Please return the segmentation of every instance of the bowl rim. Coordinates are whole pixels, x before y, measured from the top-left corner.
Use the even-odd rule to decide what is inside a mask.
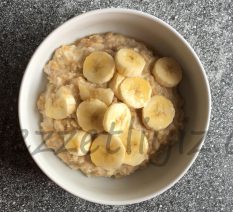
[[[201,73],[205,83],[206,90],[208,95],[207,103],[208,111],[204,134],[201,142],[197,148],[196,152],[191,160],[184,170],[177,176],[175,180],[167,185],[163,188],[156,192],[147,195],[142,197],[129,200],[120,201],[110,200],[97,200],[84,195],[81,193],[78,194],[71,190],[66,188],[62,183],[57,180],[50,174],[45,170],[38,159],[34,156],[33,156],[28,147],[27,149],[34,161],[37,165],[47,177],[58,185],[66,191],[85,200],[96,203],[100,204],[109,205],[124,205],[137,203],[145,201],[157,196],[161,194],[169,189],[181,179],[187,172],[196,159],[198,155],[206,137],[207,131],[209,127],[211,111],[211,95],[209,83],[204,68],[197,55],[189,43],[184,39],[182,35],[177,32],[173,27],[159,18],[144,12],[133,9],[121,8],[107,8],[103,9],[100,9],[89,11],[71,18],[66,21],[62,24],[57,27],[51,32],[49,34],[40,44],[36,49],[33,54],[29,61],[22,78],[19,92],[18,105],[18,109],[19,123],[21,128],[24,122],[23,115],[22,104],[22,100],[23,92],[27,74],[30,70],[30,66],[37,53],[41,48],[47,40],[64,27],[71,24],[79,19],[84,18],[90,16],[101,14],[115,13],[124,13],[140,16],[149,19],[158,23],[174,33],[185,45],[192,54],[193,57],[196,61],[200,67]],[[26,141],[23,137],[26,146],[27,146]],[[21,135],[23,136],[23,131]]]

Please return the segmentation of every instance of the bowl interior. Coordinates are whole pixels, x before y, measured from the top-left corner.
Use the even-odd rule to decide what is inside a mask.
[[[19,112],[21,128],[29,130],[29,135],[25,140],[27,146],[30,146],[30,151],[39,167],[54,181],[68,191],[82,198],[95,202],[107,204],[124,204],[138,202],[159,194],[170,187],[183,175],[197,155],[195,148],[200,146],[201,140],[208,124],[209,116],[209,94],[207,82],[201,65],[191,49],[187,45],[185,41],[181,39],[179,35],[167,25],[157,19],[139,12],[117,9],[110,9],[88,13],[73,19],[64,24],[52,33],[40,46],[35,53],[30,62],[25,73],[20,93]],[[61,161],[57,157],[53,152],[40,150],[46,148],[42,142],[42,137],[35,131],[39,131],[40,116],[36,108],[36,100],[40,92],[43,91],[46,80],[42,69],[55,49],[63,44],[68,44],[79,38],[95,33],[109,32],[110,31],[120,33],[133,37],[144,42],[149,46],[159,51],[162,55],[171,56],[177,59],[182,66],[184,71],[184,78],[180,87],[180,90],[185,100],[185,113],[187,120],[182,145],[175,146],[169,154],[166,163],[160,166],[151,165],[147,168],[127,177],[121,179],[117,179],[97,177],[86,177],[78,171],[75,171],[69,168]]]

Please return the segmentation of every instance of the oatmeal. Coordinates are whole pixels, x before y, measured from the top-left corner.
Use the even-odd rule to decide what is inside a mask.
[[[41,127],[44,141],[49,148],[53,149],[57,156],[73,169],[80,170],[86,175],[103,176],[109,177],[113,176],[117,177],[129,175],[138,169],[145,167],[167,146],[179,141],[183,123],[182,99],[178,92],[177,87],[182,78],[182,72],[180,66],[174,59],[167,57],[161,57],[148,48],[144,44],[133,39],[119,34],[108,33],[92,35],[78,40],[72,44],[62,46],[55,51],[51,60],[43,67],[49,81],[45,90],[38,98],[37,103],[38,110],[42,116]]]

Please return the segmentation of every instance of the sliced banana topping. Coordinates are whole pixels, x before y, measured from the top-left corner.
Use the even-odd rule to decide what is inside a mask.
[[[144,107],[149,100],[150,100],[152,92],[152,89],[150,83],[146,80],[142,78],[138,77],[135,77],[131,78],[127,78],[120,84],[120,88],[119,88],[122,99],[126,104],[133,108],[140,108]]]
[[[103,121],[104,130],[112,134],[120,134],[129,126],[131,119],[131,114],[129,109],[126,104],[122,103],[114,103],[109,107],[105,113]]]
[[[163,57],[159,59],[158,59],[155,64],[153,69],[152,72],[155,78],[162,86],[169,87],[173,87],[175,86],[181,81],[182,77],[182,70],[180,66],[175,59],[168,57]]]
[[[164,129],[169,126],[172,122],[175,115],[175,110],[173,105],[171,101],[165,97],[163,96],[157,95],[153,97],[152,97],[150,101],[148,103],[143,109],[143,123],[148,127],[153,129],[157,131]]]
[[[83,73],[86,78],[91,82],[99,84],[108,82],[113,77],[115,70],[115,63],[113,57],[109,54],[105,52],[101,51],[97,51],[92,53],[88,56],[86,58],[83,65]]]
[[[119,137],[105,134],[100,134],[93,142],[90,149],[91,153],[90,154],[91,160],[96,166],[101,167],[107,170],[114,170],[118,168],[122,165],[125,155],[125,148]]]
[[[45,113],[47,117],[54,119],[63,119],[67,117],[75,111],[76,106],[76,102],[74,96],[73,96],[71,91],[68,87],[64,86],[63,86],[59,88],[56,93],[54,99],[53,99],[50,97],[46,98],[45,105]]]
[[[121,83],[125,78],[124,76],[118,73],[115,73],[113,77],[109,83],[109,87],[113,90],[114,93],[117,98],[121,99],[119,89],[119,87]]]
[[[78,108],[77,109],[77,116],[78,122],[81,128],[86,131],[90,132],[91,131],[94,133],[98,133],[103,131],[103,121],[104,115],[107,109],[107,105],[103,102],[97,99],[88,99],[90,100],[86,100],[79,104]]]
[[[79,156],[83,156],[87,154],[90,148],[91,144],[91,136],[90,134],[86,132],[81,130],[77,130],[75,133],[71,133],[64,135],[65,147],[70,153]]]
[[[123,140],[123,143],[126,149],[126,153],[125,156],[123,164],[124,163],[132,166],[136,166],[140,164],[145,160],[148,159],[148,153],[147,155],[148,149],[148,141],[146,137],[141,130],[131,129],[128,131],[127,138],[128,139]]]
[[[133,77],[140,76],[143,70],[146,63],[143,57],[138,53],[132,49],[125,48],[121,48],[116,54],[115,58],[117,71],[121,74],[127,77]]]
[[[88,100],[86,99],[94,98],[98,99],[102,101],[106,104],[109,105],[112,103],[114,95],[113,91],[109,88],[98,88],[94,85],[90,83],[89,83],[81,77],[79,77],[78,80],[78,85],[80,94],[80,98],[83,100]]]

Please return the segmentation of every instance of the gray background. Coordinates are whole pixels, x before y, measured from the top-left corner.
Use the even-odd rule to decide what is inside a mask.
[[[2,211],[118,211],[226,211],[233,211],[233,147],[231,133],[233,126],[233,83],[233,4],[232,0],[220,1],[216,0],[206,1],[175,1],[171,0],[167,1],[125,0],[106,1],[96,0],[79,1],[57,0],[39,0],[35,1],[25,0],[0,0],[0,107],[0,180],[0,207]],[[17,100],[20,83],[26,66],[35,49],[50,32],[69,18],[90,10],[108,7],[119,7],[132,8],[144,11],[160,18],[168,23],[184,36],[198,54],[206,70],[211,87],[212,97],[212,112],[210,128],[205,144],[197,160],[185,176],[172,188],[158,197],[142,203],[128,206],[105,206],[88,202],[72,195],[64,191],[45,176],[35,164],[29,155],[21,137],[18,124],[17,109]]]

